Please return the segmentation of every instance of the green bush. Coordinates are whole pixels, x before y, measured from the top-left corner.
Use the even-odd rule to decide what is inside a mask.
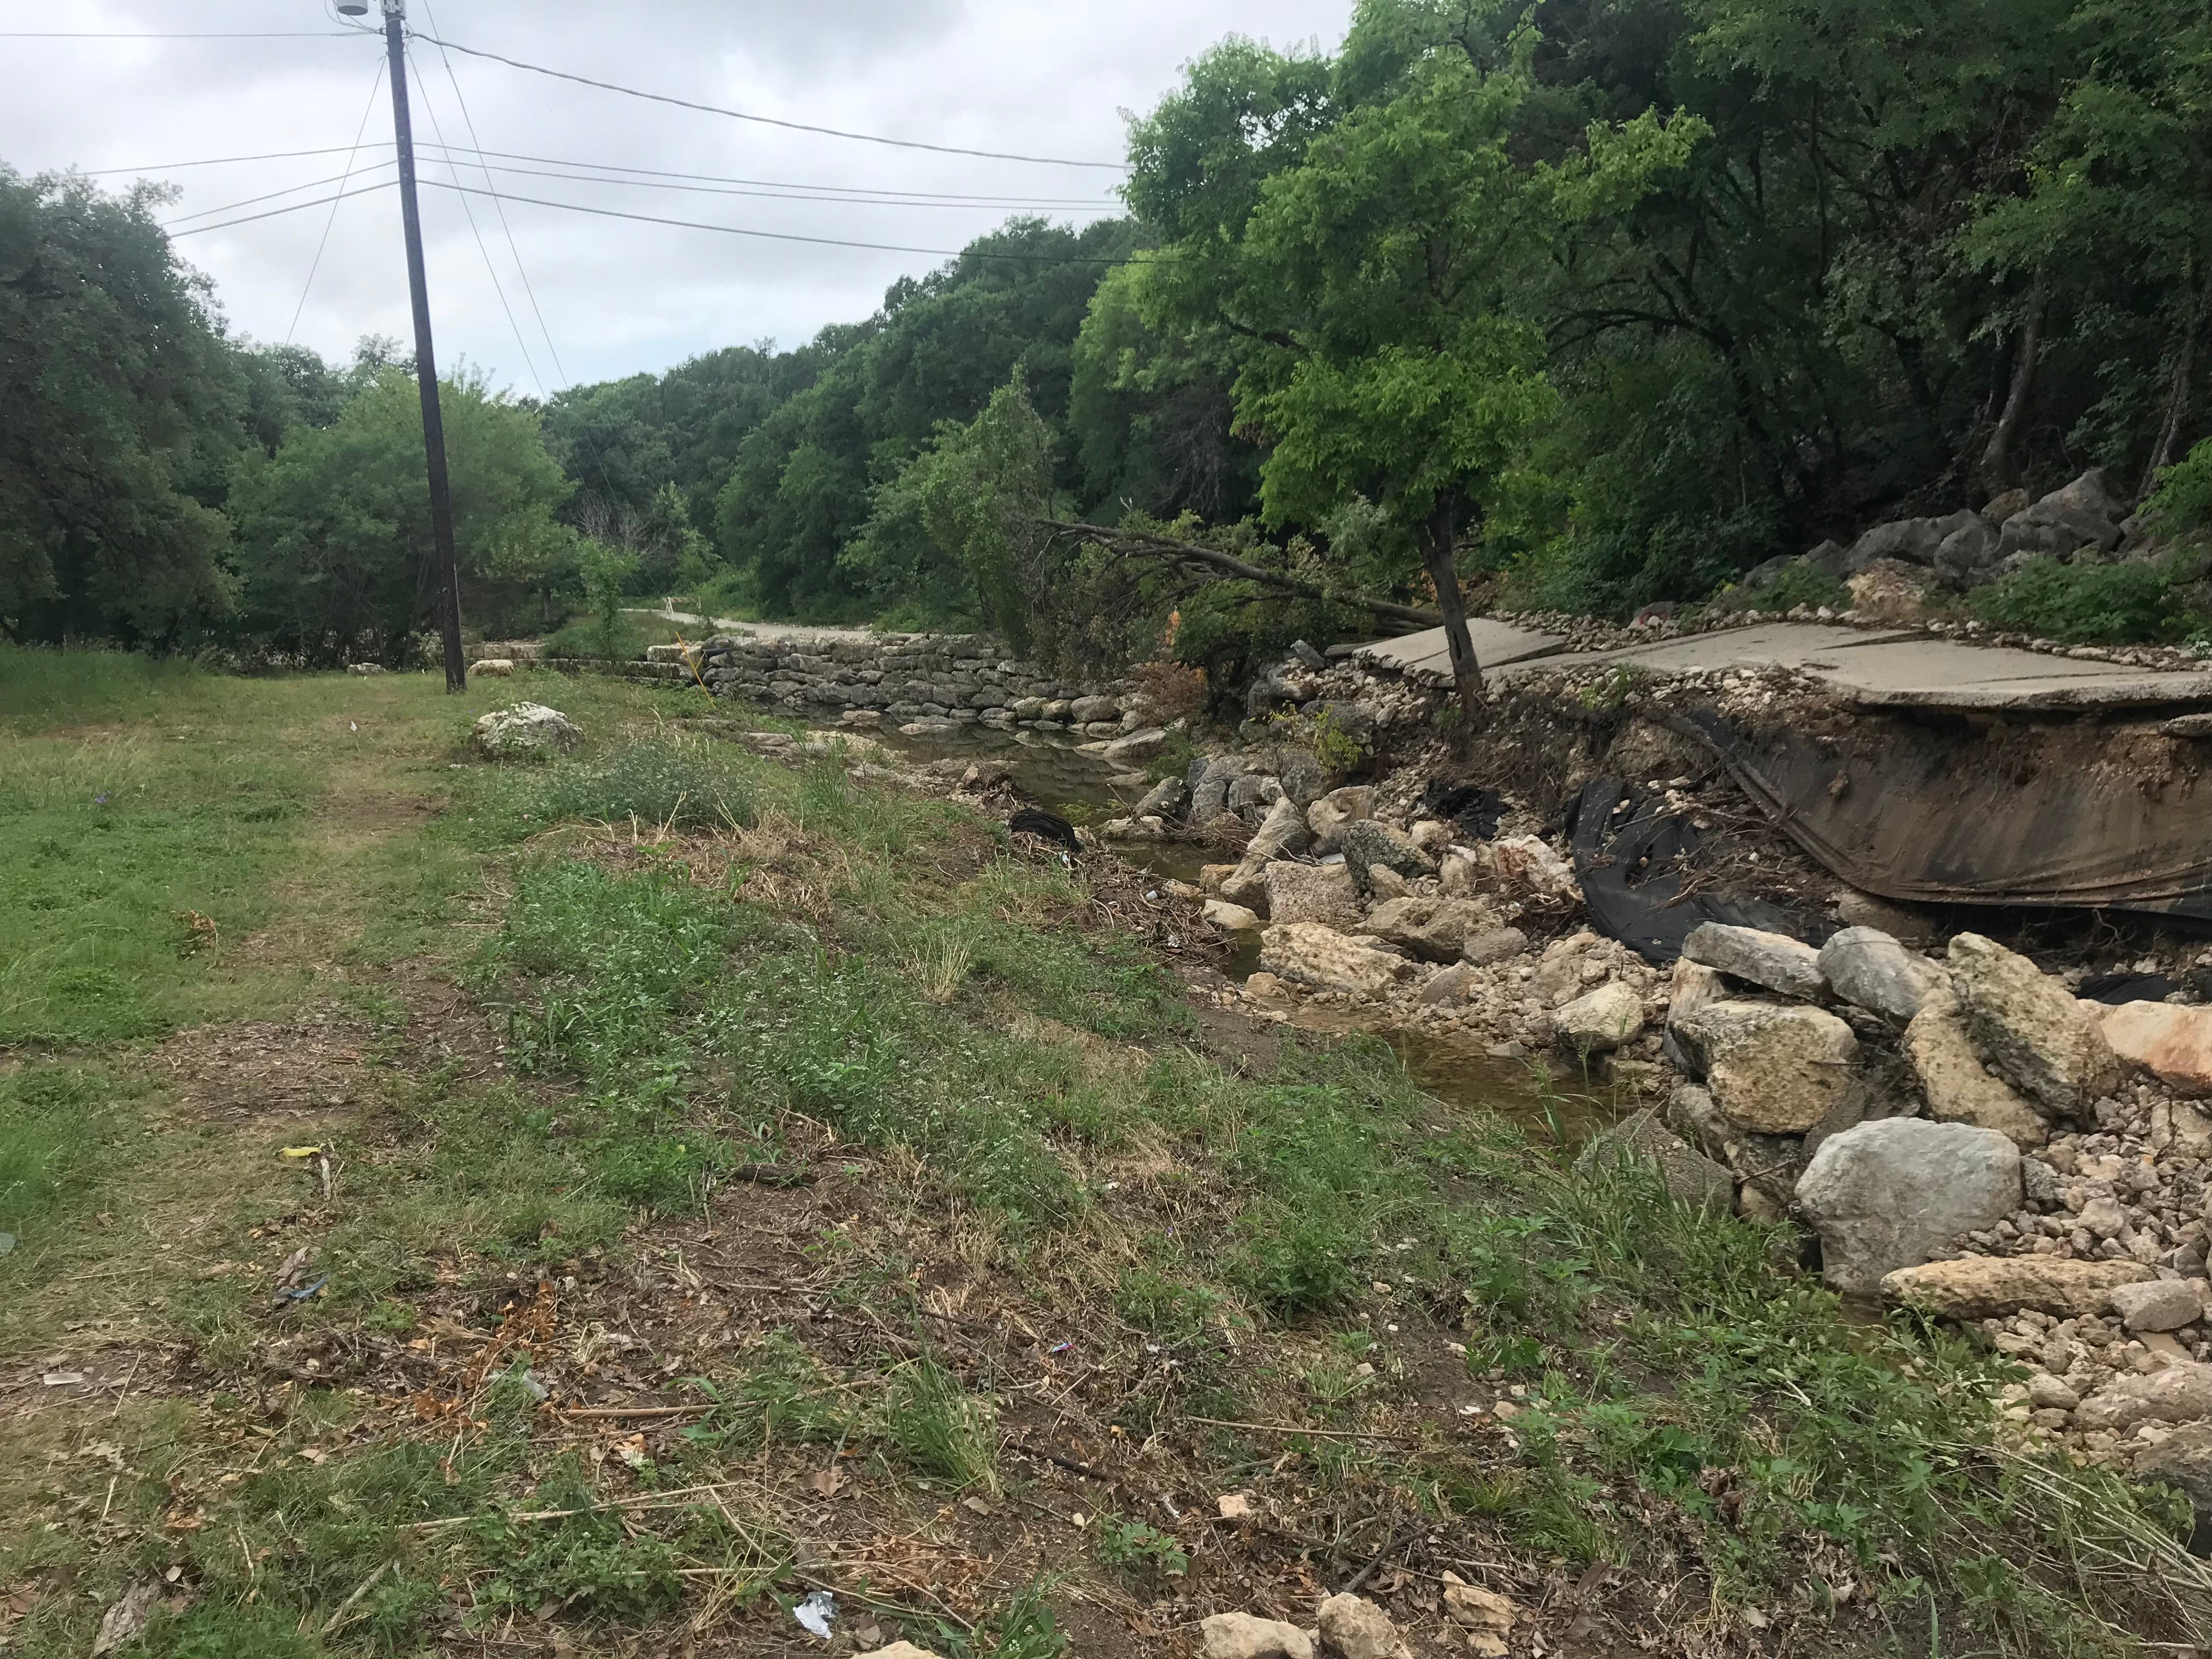
[[[2195,445],[2183,459],[2160,474],[2158,487],[2143,507],[2143,517],[2159,532],[2170,535],[2212,529],[2212,438]]]
[[[1967,604],[1976,616],[1992,626],[2070,643],[2124,644],[2175,641],[2187,635],[2193,619],[2174,596],[2172,575],[2164,566],[2144,563],[2069,564],[2039,556],[2021,570],[1968,594]]]

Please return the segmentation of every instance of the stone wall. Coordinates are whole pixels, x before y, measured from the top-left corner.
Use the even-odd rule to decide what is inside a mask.
[[[1091,738],[1114,738],[1141,723],[1140,715],[1109,688],[1094,688],[1057,678],[1036,665],[1012,657],[1002,642],[985,635],[893,634],[864,638],[793,638],[717,636],[696,647],[701,677],[714,694],[781,708],[805,717],[849,717],[857,724],[871,714],[894,723],[938,720],[1007,727],[1073,731]],[[656,647],[651,654],[661,661],[678,659],[680,647]]]

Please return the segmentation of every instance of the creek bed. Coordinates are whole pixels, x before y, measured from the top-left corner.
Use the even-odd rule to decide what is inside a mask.
[[[1297,1028],[1324,1034],[1370,1033],[1389,1043],[1417,1085],[1449,1103],[1491,1110],[1513,1121],[1537,1144],[1580,1145],[1633,1109],[1635,1103],[1621,1091],[1535,1059],[1498,1057],[1474,1033],[1443,1034],[1388,1026],[1366,1012],[1298,1002],[1288,1011]],[[978,724],[911,737],[889,729],[874,734],[888,746],[921,762],[962,757],[1006,763],[1015,787],[1040,806],[1081,823],[1126,811],[1141,792],[1115,781],[1125,774],[1102,757],[1083,752],[1073,741],[1034,732],[1011,732]],[[1161,878],[1197,884],[1202,866],[1221,860],[1219,853],[1194,842],[1116,842],[1113,850],[1123,861]],[[1259,968],[1260,934],[1253,930],[1232,937],[1224,973],[1240,984]]]

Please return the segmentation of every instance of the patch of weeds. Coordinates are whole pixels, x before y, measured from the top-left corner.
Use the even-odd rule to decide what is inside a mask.
[[[1109,1515],[1101,1516],[1094,1553],[1101,1563],[1133,1577],[1181,1577],[1188,1571],[1190,1559],[1176,1537],[1140,1521]]]
[[[1969,593],[1965,603],[1976,617],[1991,626],[2069,643],[2119,644],[2175,641],[2185,638],[2204,619],[2190,615],[2176,600],[2172,574],[2163,565],[2133,562],[2064,563],[2047,556],[2038,556],[2021,569]]]
[[[849,1440],[858,1424],[858,1413],[848,1393],[833,1382],[812,1355],[785,1328],[770,1334],[752,1354],[745,1374],[732,1385],[695,1377],[691,1384],[708,1398],[711,1407],[706,1419],[684,1431],[685,1438],[706,1446],[757,1446],[766,1441],[840,1445]]]
[[[883,1404],[883,1430],[886,1438],[908,1466],[960,1489],[980,1486],[994,1491],[998,1483],[996,1424],[988,1404],[964,1393],[957,1377],[936,1358],[926,1354],[901,1364],[892,1372]]]
[[[517,837],[564,822],[635,823],[645,830],[720,830],[746,827],[757,821],[762,793],[761,763],[709,738],[684,733],[679,728],[660,736],[632,741],[604,756],[584,755],[561,760],[538,771],[510,774],[495,810],[479,816],[483,824]]]
[[[1589,713],[1608,713],[1619,709],[1634,697],[1650,677],[1649,672],[1632,665],[1620,665],[1608,670],[1577,691],[1577,699],[1583,708]]]

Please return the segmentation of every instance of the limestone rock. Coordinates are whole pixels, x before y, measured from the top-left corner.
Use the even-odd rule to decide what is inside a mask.
[[[2101,1032],[2120,1060],[2147,1069],[2181,1095],[2192,1097],[2212,1097],[2212,1006],[2179,1006],[2138,1000],[2117,1007],[2102,1018]]]
[[[1271,925],[1262,935],[1261,966],[1282,979],[1323,990],[1339,991],[1365,998],[1381,998],[1414,972],[1413,965],[1402,957],[1364,945],[1326,926],[1307,923]]]
[[[1672,1025],[1711,1003],[1727,1000],[1729,994],[1722,976],[1717,970],[1680,957],[1673,966],[1668,1006],[1668,1023]]]
[[[1462,962],[1473,967],[1491,966],[1523,954],[1528,947],[1528,936],[1518,927],[1506,927],[1489,928],[1470,934],[1462,942],[1461,953]]]
[[[1707,1005],[1670,1026],[1704,1073],[1711,1093],[1727,1115],[1741,1127],[1768,1133],[1802,1133],[1820,1123],[1844,1095],[1859,1049],[1856,1037],[1840,1018],[1817,1008],[1725,1000]]]
[[[1166,748],[1169,735],[1164,728],[1156,727],[1139,730],[1109,742],[1103,752],[1107,760],[1120,763],[1139,762],[1155,757]]]
[[[1408,878],[1436,873],[1433,861],[1407,837],[1372,819],[1357,819],[1346,824],[1341,831],[1341,844],[1346,863],[1363,891],[1374,891],[1368,875],[1371,869],[1381,867]]]
[[[1358,924],[1360,909],[1349,871],[1341,864],[1315,866],[1279,860],[1267,865],[1263,878],[1268,917],[1277,923],[1312,922],[1347,928]]]
[[[1732,1206],[1736,1183],[1729,1169],[1699,1152],[1663,1125],[1656,1113],[1647,1109],[1637,1112],[1595,1136],[1575,1160],[1577,1173],[1586,1174],[1609,1158],[1641,1160],[1656,1165],[1668,1194],[1680,1202],[1725,1211]]]
[[[1956,998],[1945,987],[1935,991],[1906,1027],[1903,1048],[1919,1079],[1932,1119],[1998,1130],[2025,1151],[2042,1146],[2049,1138],[2047,1122],[2027,1099],[1984,1069],[1964,1025]]]
[[[478,751],[491,760],[543,759],[573,750],[582,738],[582,730],[561,712],[539,703],[525,702],[485,714],[474,723],[473,739]]]
[[[2203,1316],[2204,1307],[2191,1281],[2149,1279],[2114,1287],[2111,1294],[2112,1304],[2129,1330],[2137,1332],[2171,1332],[2196,1321]]]
[[[1933,991],[1948,988],[1948,977],[1940,965],[1925,957],[1906,950],[1898,939],[1872,927],[1850,927],[1834,933],[1817,951],[1818,968],[1836,995],[1846,1002],[1902,1023],[1911,1021]]]
[[[1935,930],[1930,920],[1921,912],[1856,889],[1847,888],[1839,890],[1833,902],[1834,912],[1846,927],[1869,927],[1891,935],[1910,949],[1924,949],[1935,942]]]
[[[2038,970],[2031,962],[1982,935],[1964,933],[1953,938],[1948,949],[1951,981],[1970,1036],[1994,1069],[2051,1114],[2071,1116],[2085,1114],[2098,1097],[2111,1093],[2120,1079],[2119,1065],[2096,1019],[2063,987]]]
[[[1245,848],[1245,860],[1272,859],[1300,853],[1310,844],[1311,836],[1306,826],[1304,815],[1289,799],[1277,799]]]
[[[1956,1239],[1968,1231],[1986,1229],[2021,1206],[2019,1151],[2000,1133],[1966,1126],[1894,1118],[1862,1124],[1824,1141],[1796,1186],[1797,1204],[1822,1238],[1824,1277],[1831,1288],[1843,1294],[1872,1296],[1891,1273],[1954,1255]]]
[[[1407,948],[1431,961],[1449,962],[1460,957],[1466,939],[1493,929],[1499,921],[1494,909],[1480,900],[1407,896],[1386,901],[1367,916],[1364,931]]]
[[[1443,1610],[1453,1622],[1466,1628],[1509,1632],[1518,1618],[1519,1607],[1510,1598],[1466,1583],[1448,1569],[1442,1577]]]
[[[1681,953],[1690,960],[1785,995],[1808,1000],[1818,998],[1826,988],[1819,951],[1795,939],[1765,931],[1708,921],[1690,931]]]
[[[1413,1659],[1413,1654],[1386,1613],[1374,1603],[1355,1595],[1338,1594],[1323,1600],[1318,1612],[1319,1632],[1324,1647],[1340,1659]]]
[[[1219,883],[1218,896],[1231,903],[1255,910],[1267,903],[1267,872],[1272,862],[1265,858],[1256,859],[1248,855]]]
[[[1960,1321],[2011,1316],[2030,1310],[2063,1318],[2109,1313],[2114,1288],[2152,1278],[2151,1268],[2131,1261],[2081,1261],[2040,1254],[2004,1257],[1966,1257],[1893,1271],[1881,1280],[1884,1297],[1936,1316]]]
[[[482,659],[471,665],[468,671],[470,678],[509,678],[515,672],[515,662],[510,659]]]
[[[1845,585],[1851,597],[1851,605],[1863,621],[1893,624],[1920,621],[1927,611],[1929,584],[1927,571],[1897,559],[1880,558],[1848,578]]]
[[[1307,821],[1316,852],[1326,853],[1340,850],[1343,830],[1351,823],[1371,817],[1373,790],[1368,786],[1351,786],[1334,790],[1313,801],[1307,810]]]
[[[2192,1361],[2173,1364],[2153,1373],[2123,1373],[2083,1401],[2075,1413],[2076,1425],[2082,1429],[2125,1431],[2143,1422],[2185,1423],[2212,1417],[2212,1365]]]
[[[1205,1659],[1314,1659],[1316,1650],[1315,1636],[1294,1625],[1240,1613],[1226,1613],[1208,1616],[1201,1624]]]
[[[1665,1109],[1665,1124],[1694,1147],[1733,1174],[1739,1183],[1736,1205],[1742,1213],[1760,1220],[1780,1219],[1794,1200],[1796,1183],[1806,1164],[1802,1142],[1796,1137],[1759,1134],[1741,1128],[1729,1119],[1707,1090],[1692,1084],[1674,1090]]]
[[[1224,932],[1237,932],[1250,930],[1260,926],[1260,919],[1252,910],[1222,899],[1209,898],[1204,901],[1202,910],[1204,920],[1210,925]]]
[[[1449,1006],[1467,1000],[1475,981],[1475,969],[1463,963],[1443,968],[1431,976],[1418,994],[1418,1001],[1434,1007]]]
[[[1565,1005],[1554,1013],[1555,1026],[1561,1041],[1580,1054],[1610,1052],[1632,1041],[1642,1032],[1644,1023],[1642,1000],[1634,988],[1622,981],[1611,981]]]
[[[1122,711],[1118,699],[1105,696],[1086,696],[1073,700],[1068,718],[1073,724],[1087,725],[1119,720]]]
[[[1490,867],[1501,889],[1545,901],[1581,901],[1581,889],[1571,866],[1539,836],[1505,837],[1486,844]]]

